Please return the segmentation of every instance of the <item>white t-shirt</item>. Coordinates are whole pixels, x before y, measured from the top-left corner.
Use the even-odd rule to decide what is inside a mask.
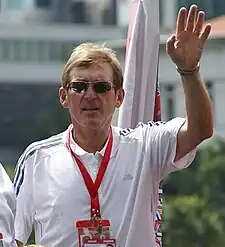
[[[0,165],[0,232],[3,236],[3,246],[6,247],[13,247],[17,246],[15,241],[14,220],[16,205],[16,198],[14,192],[13,185],[10,179],[1,164]]]
[[[158,184],[165,176],[174,171],[188,166],[192,161],[195,155],[195,149],[177,162],[173,162],[176,151],[177,134],[185,119],[177,118],[165,123],[156,123],[150,122],[146,124],[141,123],[134,129],[121,129],[113,126],[113,145],[109,163],[99,190],[99,196],[102,218],[109,219],[111,223],[113,236],[117,239],[117,247],[135,247],[140,246],[144,247],[155,246],[153,213],[156,209],[158,189]],[[90,197],[78,168],[65,145],[68,131],[62,133],[45,140],[31,144],[25,151],[19,159],[14,182],[17,196],[17,211],[15,223],[16,239],[26,244],[34,224],[37,245],[41,244],[49,247],[78,247],[78,240],[75,225],[76,221],[90,218]],[[104,154],[105,148],[95,154],[87,153],[72,140],[71,145],[74,152],[79,155],[94,181],[95,180],[100,162]]]

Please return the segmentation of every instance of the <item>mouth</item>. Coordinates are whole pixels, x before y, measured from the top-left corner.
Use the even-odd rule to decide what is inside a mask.
[[[85,107],[80,110],[84,111],[89,112],[99,111],[101,109],[96,107],[97,108],[85,108]]]

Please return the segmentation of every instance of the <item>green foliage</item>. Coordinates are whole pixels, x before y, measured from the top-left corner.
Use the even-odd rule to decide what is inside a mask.
[[[221,222],[220,222],[218,214],[209,210],[204,200],[195,196],[180,196],[176,198],[171,198],[165,202],[164,209],[164,222],[163,226],[164,230],[164,246],[174,246],[175,242],[177,247],[202,246],[207,247],[218,246],[222,243],[223,237],[223,227]]]
[[[225,142],[221,139],[214,139],[203,149],[199,151],[193,164],[187,169],[172,174],[165,179],[164,184],[164,199],[163,246],[168,247],[215,247],[213,246],[224,247],[225,238],[223,233],[225,229],[225,211],[224,207],[225,203]]]

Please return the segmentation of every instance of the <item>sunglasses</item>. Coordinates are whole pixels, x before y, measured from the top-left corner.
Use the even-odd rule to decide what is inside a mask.
[[[102,94],[110,91],[114,86],[111,82],[103,81],[92,82],[78,81],[73,81],[68,84],[67,89],[70,89],[79,94],[83,94],[87,92],[89,86],[91,85],[93,91],[98,94]]]

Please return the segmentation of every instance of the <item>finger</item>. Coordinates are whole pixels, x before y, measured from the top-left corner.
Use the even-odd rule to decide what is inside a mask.
[[[202,11],[201,10],[198,14],[196,25],[194,30],[194,34],[198,36],[201,34],[205,18],[205,13]]]
[[[179,33],[185,29],[186,21],[186,16],[187,12],[186,7],[185,9],[184,7],[180,9],[178,15],[176,26],[176,35],[180,34]]]
[[[211,31],[211,24],[208,24],[206,25],[204,30],[200,36],[201,41],[202,41],[204,44],[207,39]]]
[[[173,36],[169,37],[166,43],[166,50],[168,54],[171,54],[175,49],[175,42],[176,40],[175,35],[171,35]]]
[[[197,7],[196,5],[192,5],[190,8],[187,19],[186,30],[190,32],[194,32],[193,31],[195,24],[196,15],[197,11]]]

